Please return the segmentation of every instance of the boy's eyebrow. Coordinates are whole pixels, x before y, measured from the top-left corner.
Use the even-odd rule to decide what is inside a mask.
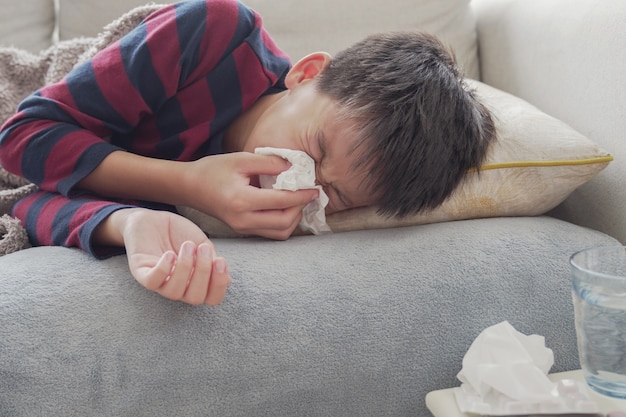
[[[318,142],[318,146],[320,150],[321,156],[320,165],[322,161],[326,156],[326,137],[322,129],[318,128],[316,133],[316,137]],[[334,191],[337,196],[345,207],[354,207],[351,201],[338,187],[333,183],[328,184]]]

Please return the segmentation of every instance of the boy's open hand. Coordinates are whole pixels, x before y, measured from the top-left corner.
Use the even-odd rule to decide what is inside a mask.
[[[194,305],[202,304],[217,305],[224,299],[227,288],[231,281],[225,259],[217,256],[213,245],[202,231],[193,223],[187,219],[174,213],[141,209],[137,210],[130,209],[125,220],[122,233],[128,256],[129,266],[132,274],[141,285],[169,299],[182,301]]]
[[[289,238],[301,219],[303,207],[318,195],[318,191],[314,189],[293,191],[266,189],[258,188],[258,175],[276,175],[289,168],[290,163],[279,157],[259,155],[246,152],[233,153],[206,157],[190,163],[185,171],[187,187],[185,193],[190,202],[186,205],[219,218],[226,223],[238,233],[255,235],[282,240]]]

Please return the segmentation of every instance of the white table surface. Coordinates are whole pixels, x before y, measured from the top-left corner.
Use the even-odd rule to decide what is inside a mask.
[[[426,405],[434,417],[474,417],[478,415],[474,414],[461,413],[457,406],[453,388],[449,388],[431,392],[426,395]],[[626,411],[626,400],[620,400],[601,395],[590,389],[589,388],[590,395],[597,403],[602,413],[604,414],[615,411]],[[580,381],[584,380],[581,370],[550,374],[549,376],[551,380],[556,381],[562,379],[572,379]]]

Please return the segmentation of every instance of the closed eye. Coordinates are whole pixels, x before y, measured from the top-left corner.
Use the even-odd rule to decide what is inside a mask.
[[[352,205],[339,189],[331,183],[326,184],[321,174],[323,164],[327,155],[326,144],[326,138],[322,130],[318,129],[316,132],[316,139],[319,150],[320,158],[318,163],[316,163],[316,178],[318,183],[322,185],[326,193],[330,198],[333,193],[344,208],[334,207],[338,210],[344,210],[352,207]],[[330,189],[333,192],[329,193]]]

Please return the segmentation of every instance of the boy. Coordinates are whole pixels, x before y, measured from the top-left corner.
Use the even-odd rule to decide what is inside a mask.
[[[318,195],[316,190],[285,191],[261,189],[256,185],[260,174],[277,175],[290,165],[279,157],[254,155],[254,148],[267,146],[305,151],[316,161],[316,178],[330,198],[328,213],[366,205],[378,205],[382,214],[402,216],[436,207],[452,192],[468,169],[480,167],[495,130],[488,112],[464,87],[452,58],[434,37],[415,33],[394,33],[369,37],[333,58],[322,52],[306,56],[293,65],[266,33],[257,14],[235,0],[193,0],[167,6],[149,16],[139,27],[73,71],[61,82],[45,87],[26,99],[0,132],[0,162],[4,168],[37,184],[41,190],[19,201],[13,214],[22,220],[33,244],[77,246],[100,258],[126,251],[131,273],[143,286],[166,297],[190,303],[216,305],[222,301],[230,281],[226,261],[217,255],[207,236],[190,221],[175,213],[174,205],[189,206],[219,218],[238,232],[286,240],[300,221],[302,208]]]

